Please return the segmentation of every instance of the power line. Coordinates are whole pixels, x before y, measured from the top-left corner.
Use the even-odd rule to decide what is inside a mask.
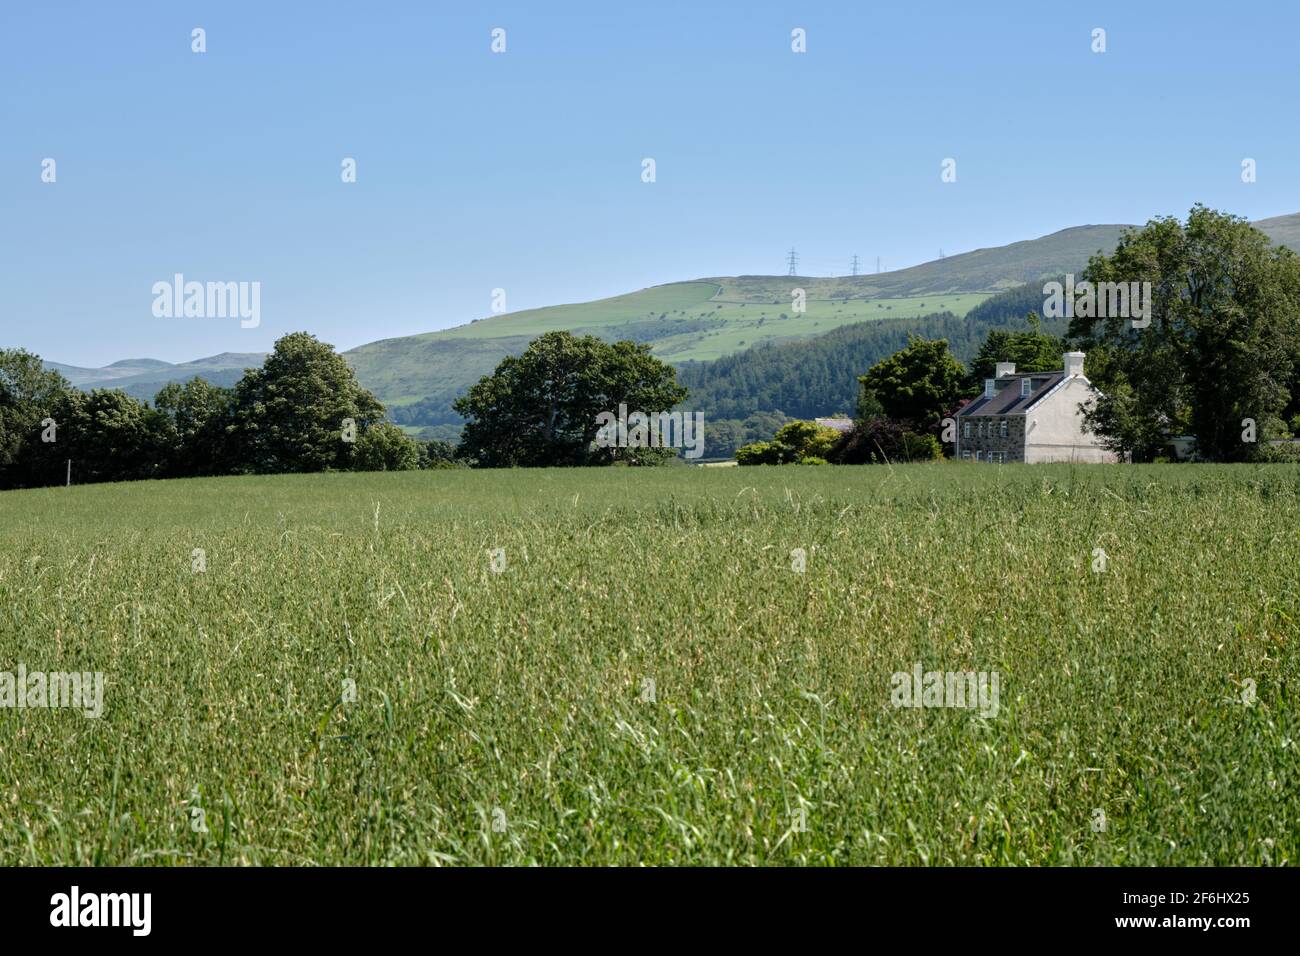
[[[788,256],[788,275],[793,277],[797,275],[797,268],[798,256],[793,246]]]
[[[857,276],[859,273],[859,258],[856,254],[852,256],[851,273],[852,276]]]

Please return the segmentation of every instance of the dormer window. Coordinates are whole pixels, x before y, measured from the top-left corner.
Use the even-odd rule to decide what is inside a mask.
[[[1032,378],[1026,377],[1021,379],[1021,397],[1026,397],[1033,391]]]

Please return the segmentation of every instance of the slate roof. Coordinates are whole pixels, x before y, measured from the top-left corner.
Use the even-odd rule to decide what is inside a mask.
[[[959,412],[957,417],[1000,416],[1022,414],[1065,379],[1065,371],[1034,373],[1021,373],[1003,376],[997,380],[996,390],[993,398],[985,398],[983,393]],[[1036,385],[1029,395],[1021,397],[1020,379],[1027,377],[1035,379]]]

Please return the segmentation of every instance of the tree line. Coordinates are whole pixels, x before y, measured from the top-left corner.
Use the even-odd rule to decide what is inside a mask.
[[[690,391],[692,409],[704,414],[709,424],[708,457],[729,457],[742,445],[770,435],[790,419],[852,411],[856,401],[856,377],[865,368],[905,346],[909,333],[948,340],[955,356],[968,362],[991,329],[1018,327],[1027,311],[1039,307],[1042,299],[1041,284],[1018,287],[993,296],[961,318],[944,312],[918,318],[882,319],[851,324],[808,339],[764,344],[710,361],[689,361],[677,365],[677,380]],[[415,428],[427,436],[456,440],[465,420],[453,407],[464,390],[459,386],[442,388],[417,401],[388,409],[392,421]],[[624,323],[614,327],[571,330],[575,336],[592,335],[645,342],[650,335],[674,334],[723,324],[719,318],[665,319]],[[521,353],[529,345],[525,336],[502,340],[502,347]],[[1044,329],[1063,335],[1067,319],[1044,322]]]
[[[74,483],[177,477],[340,470],[404,470],[450,463],[454,449],[445,442],[423,443],[410,438],[386,419],[383,404],[358,384],[351,368],[333,348],[303,331],[281,337],[260,368],[249,369],[232,388],[219,387],[200,378],[165,385],[150,404],[115,389],[77,390],[60,374],[46,368],[39,357],[20,349],[0,350],[0,489],[64,484],[70,472]]]

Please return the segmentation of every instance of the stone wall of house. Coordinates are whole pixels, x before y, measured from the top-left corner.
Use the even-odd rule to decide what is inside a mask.
[[[977,452],[983,452],[982,458],[986,461],[990,452],[1004,453],[1006,463],[1025,461],[1025,419],[1023,415],[1003,416],[975,416],[965,419],[959,419],[957,451],[959,460],[966,451],[970,451],[970,460],[974,461]],[[1000,422],[1007,421],[1007,436],[1002,438]],[[971,438],[965,437],[965,427],[968,422],[972,430]]]

